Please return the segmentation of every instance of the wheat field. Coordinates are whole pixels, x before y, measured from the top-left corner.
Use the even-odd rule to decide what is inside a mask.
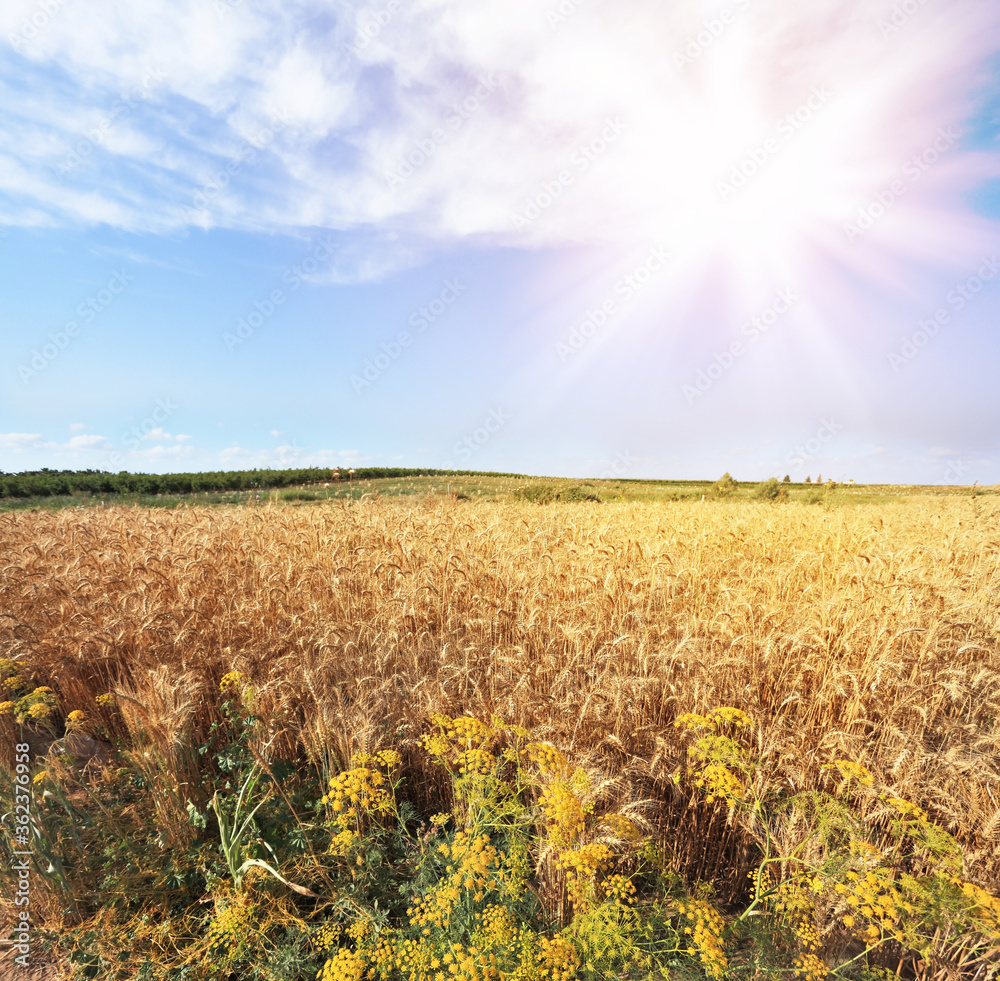
[[[276,757],[325,759],[332,768],[358,750],[413,744],[431,711],[500,717],[531,729],[603,775],[609,792],[667,838],[680,871],[738,890],[745,844],[722,812],[708,816],[672,795],[666,779],[683,761],[682,743],[671,724],[678,714],[734,705],[750,714],[759,751],[776,760],[770,776],[776,787],[797,790],[819,784],[822,764],[839,757],[860,761],[892,792],[916,802],[962,843],[969,876],[995,891],[1000,878],[1000,572],[997,510],[974,499],[929,499],[834,509],[737,501],[545,506],[429,500],[423,503],[382,501],[294,508],[149,510],[119,508],[0,515],[0,654],[20,662],[36,684],[54,687],[65,710],[91,707],[102,692],[121,692],[140,726],[176,763],[176,780],[197,763],[181,757],[219,718],[219,678],[236,669],[254,679]],[[416,783],[432,790],[436,775],[426,771]]]

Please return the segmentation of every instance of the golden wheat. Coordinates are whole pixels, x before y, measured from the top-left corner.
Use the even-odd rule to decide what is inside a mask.
[[[778,762],[769,776],[776,786],[799,789],[822,783],[821,765],[836,758],[860,761],[895,794],[918,803],[963,843],[973,876],[985,884],[1000,882],[1000,651],[1000,563],[998,514],[966,499],[918,500],[835,510],[738,502],[578,505],[381,501],[296,508],[155,511],[124,509],[0,514],[0,656],[18,658],[35,683],[54,687],[64,708],[104,712],[106,725],[122,725],[121,717],[95,707],[95,697],[110,691],[124,695],[124,721],[153,746],[164,769],[164,808],[192,776],[189,749],[219,717],[219,679],[234,668],[253,678],[273,755],[306,756],[331,770],[354,752],[414,743],[431,711],[503,717],[590,761],[625,803],[646,800],[645,818],[670,829],[675,861],[686,873],[736,885],[745,873],[749,844],[727,825],[725,808],[690,808],[664,780],[683,761],[683,744],[671,724],[677,715],[731,704],[756,719],[755,744]],[[442,777],[428,767],[414,782],[430,790]]]

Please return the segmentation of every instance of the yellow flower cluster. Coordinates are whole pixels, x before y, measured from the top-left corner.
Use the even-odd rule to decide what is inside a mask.
[[[511,730],[503,724],[501,719],[494,717],[492,726],[472,717],[466,716],[452,718],[442,713],[432,713],[430,719],[438,727],[438,731],[420,736],[420,742],[424,749],[452,772],[464,777],[480,777],[495,772],[499,761],[494,754],[486,749],[487,744]],[[504,760],[517,759],[516,754],[508,749],[503,754]]]
[[[584,806],[575,792],[565,781],[560,780],[544,788],[540,798],[541,808],[546,820],[548,833],[553,845],[558,848],[567,848],[584,833],[586,820]]]
[[[453,862],[446,867],[447,873],[456,877],[469,890],[476,888],[483,889],[488,883],[490,866],[498,862],[499,855],[487,834],[471,835],[464,831],[460,831],[455,834],[452,844],[442,843],[439,847],[439,852]]]
[[[629,906],[634,904],[636,900],[636,888],[633,882],[626,875],[616,874],[609,877],[604,884],[605,896],[624,906]]]
[[[680,715],[675,721],[675,727],[689,731],[699,729],[708,729],[716,731],[725,726],[732,726],[738,728],[748,727],[752,725],[752,718],[741,710],[733,707],[722,706],[714,709],[707,715],[688,713]]]
[[[361,817],[365,814],[387,814],[393,810],[393,798],[386,788],[387,778],[384,774],[367,766],[361,765],[340,773],[330,781],[330,789],[319,803],[329,805],[334,813],[334,822],[341,832],[348,831],[351,827],[360,828]],[[373,762],[375,758],[363,753],[353,761]]]
[[[347,934],[355,943],[360,948],[368,941],[374,938],[375,934],[375,928],[373,923],[366,918],[362,917],[353,922],[347,929]]]
[[[531,742],[524,748],[524,755],[535,766],[540,776],[566,776],[569,772],[568,760],[562,752],[550,744],[538,742]]]
[[[717,726],[728,725],[732,725],[740,728],[752,726],[751,716],[739,709],[725,706],[714,709],[711,715]]]
[[[463,716],[454,719],[447,727],[448,736],[467,748],[474,748],[481,747],[493,737],[495,731],[484,722],[473,717]]]
[[[3,657],[0,661],[0,690],[15,694],[23,689],[27,686],[27,682],[21,674],[18,665],[11,659]]]
[[[794,962],[797,975],[809,981],[816,981],[816,970],[823,970],[818,978],[826,978],[826,969],[816,955],[820,947],[820,938],[816,923],[816,907],[815,896],[824,891],[824,881],[819,874],[803,878],[789,878],[780,884],[772,901],[775,910],[790,927],[797,940],[800,951]]]
[[[216,954],[225,957],[232,958],[243,944],[248,940],[250,932],[250,921],[253,910],[243,902],[233,901],[217,914],[213,920],[208,935],[209,948]]]
[[[575,908],[580,911],[589,908],[591,897],[594,893],[595,881],[598,873],[606,871],[613,857],[613,852],[608,846],[600,843],[591,843],[576,849],[562,852],[555,861],[556,867],[566,871],[566,886],[569,897]]]
[[[456,762],[460,774],[472,774],[485,775],[491,772],[496,763],[496,758],[490,753],[480,748],[471,748],[458,755]]]
[[[616,813],[602,815],[601,822],[615,838],[627,842],[639,842],[642,836],[632,821],[624,815]]]
[[[885,800],[898,811],[905,822],[910,821],[914,821],[928,823],[928,814],[916,805],[904,799],[894,797],[890,797]]]
[[[484,896],[490,881],[490,867],[497,867],[502,859],[487,834],[471,835],[464,831],[458,831],[451,844],[443,843],[438,846],[438,851],[451,862],[446,866],[446,878],[406,911],[412,925],[424,927],[423,935],[429,935],[433,926],[442,929],[450,925],[450,914],[461,898],[462,890],[473,892],[475,901],[480,901]]]
[[[410,939],[402,940],[383,939],[379,942],[371,956],[373,966],[380,977],[400,976],[408,981],[501,981],[503,976],[497,967],[496,955],[484,953],[478,946],[465,946],[459,943],[450,943],[447,950],[441,950],[429,944]]]
[[[13,706],[11,710],[19,723],[23,723],[29,719],[43,721],[54,713],[58,705],[57,699],[50,687],[46,686],[36,687],[32,692],[22,696]],[[8,702],[1,703],[6,707]]]
[[[796,956],[793,960],[796,976],[804,981],[825,981],[828,975],[827,965],[813,951]]]
[[[754,899],[756,900],[767,894],[773,885],[773,879],[769,865],[764,865],[757,870],[752,870],[746,874],[754,882]]]
[[[697,771],[695,785],[707,791],[706,801],[711,804],[718,798],[731,804],[741,800],[745,789],[743,783],[727,768],[720,764],[713,763],[705,766]]]
[[[913,914],[915,908],[904,896],[898,887],[894,870],[885,866],[879,866],[862,875],[855,871],[850,871],[845,875],[846,882],[835,885],[835,891],[845,897],[850,911],[844,918],[843,922],[858,938],[871,945],[879,942],[885,937],[892,937],[902,943],[904,936],[900,928],[900,921],[904,914]],[[865,926],[857,923],[857,914],[864,918]]]
[[[347,948],[338,948],[334,957],[326,961],[318,976],[319,981],[362,981],[368,972],[368,965],[363,957]]]
[[[115,704],[115,696],[110,693],[105,693],[96,697],[95,701],[98,706],[109,708]]]
[[[849,786],[851,782],[856,781],[862,786],[871,787],[874,781],[873,776],[869,770],[861,764],[848,760],[838,760],[830,764],[823,765],[822,769],[829,771],[836,769]]]
[[[725,924],[721,914],[705,900],[690,900],[678,905],[678,910],[687,920],[689,925],[684,928],[684,933],[691,937],[692,946],[687,948],[687,953],[691,956],[698,955],[703,968],[708,976],[717,979],[723,979],[728,968],[728,962],[722,938]]]
[[[543,936],[538,938],[537,965],[542,979],[554,981],[571,981],[575,976],[580,964],[579,954],[569,938],[558,936],[549,939]]]
[[[242,672],[236,670],[227,673],[223,676],[220,682],[220,691],[225,692],[231,687],[239,688],[244,682],[248,680]]]
[[[72,710],[68,716],[68,721],[76,723],[81,723],[86,719],[85,713],[80,710]]]
[[[558,868],[564,869],[581,878],[592,879],[600,872],[605,870],[613,857],[613,852],[608,846],[600,843],[591,843],[574,850],[566,851],[559,855],[555,863]]]
[[[962,894],[970,904],[968,910],[978,922],[977,926],[980,932],[994,943],[1000,941],[1000,899],[978,886],[970,882],[964,881],[956,877],[949,877],[949,881],[960,889]]]
[[[16,706],[16,703],[12,701],[4,701],[0,703],[0,715],[8,715],[12,714]]]
[[[316,932],[313,937],[313,943],[316,948],[322,951],[327,951],[332,949],[338,945],[341,935],[341,928],[338,924],[328,923],[321,926]]]
[[[440,732],[433,734],[427,734],[421,737],[421,743],[432,755],[447,757],[453,750],[457,752],[482,747],[496,734],[492,728],[480,720],[467,716],[452,718],[442,713],[432,713],[429,720],[438,727]]]
[[[328,848],[328,855],[345,856],[359,836],[353,830],[345,829],[337,833],[332,837],[331,842]]]
[[[506,907],[491,903],[487,905],[479,917],[479,926],[473,937],[474,941],[485,949],[489,950],[499,947],[511,947],[518,943],[522,932],[513,913]]]

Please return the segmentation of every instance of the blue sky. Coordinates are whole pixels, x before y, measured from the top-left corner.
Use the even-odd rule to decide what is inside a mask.
[[[983,0],[646,2],[642,0],[376,0],[371,4],[310,0],[6,0],[0,21],[0,470],[91,468],[156,472],[282,466],[374,465],[477,469],[571,476],[797,478],[913,483],[1000,483],[1000,335],[1000,5]]]

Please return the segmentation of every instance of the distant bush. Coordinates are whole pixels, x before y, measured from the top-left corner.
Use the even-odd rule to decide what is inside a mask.
[[[713,495],[719,497],[727,497],[734,493],[738,487],[738,482],[734,480],[727,471],[722,477],[713,484],[712,489]]]
[[[555,502],[591,502],[600,503],[600,498],[593,489],[576,485],[561,489],[554,485],[546,484],[531,484],[515,490],[514,495],[515,499],[540,504],[545,504]]]
[[[782,490],[776,477],[772,477],[758,485],[756,491],[756,497],[765,500],[774,500],[782,496]]]
[[[319,495],[308,491],[296,490],[287,490],[279,493],[279,499],[283,501],[316,501],[321,499]]]
[[[566,489],[561,491],[556,495],[556,499],[560,501],[571,502],[580,502],[587,501],[600,503],[600,498],[595,492],[584,487],[574,485]]]
[[[530,484],[514,490],[514,495],[515,499],[534,503],[543,504],[550,503],[556,499],[557,490],[554,486],[546,484]]]

